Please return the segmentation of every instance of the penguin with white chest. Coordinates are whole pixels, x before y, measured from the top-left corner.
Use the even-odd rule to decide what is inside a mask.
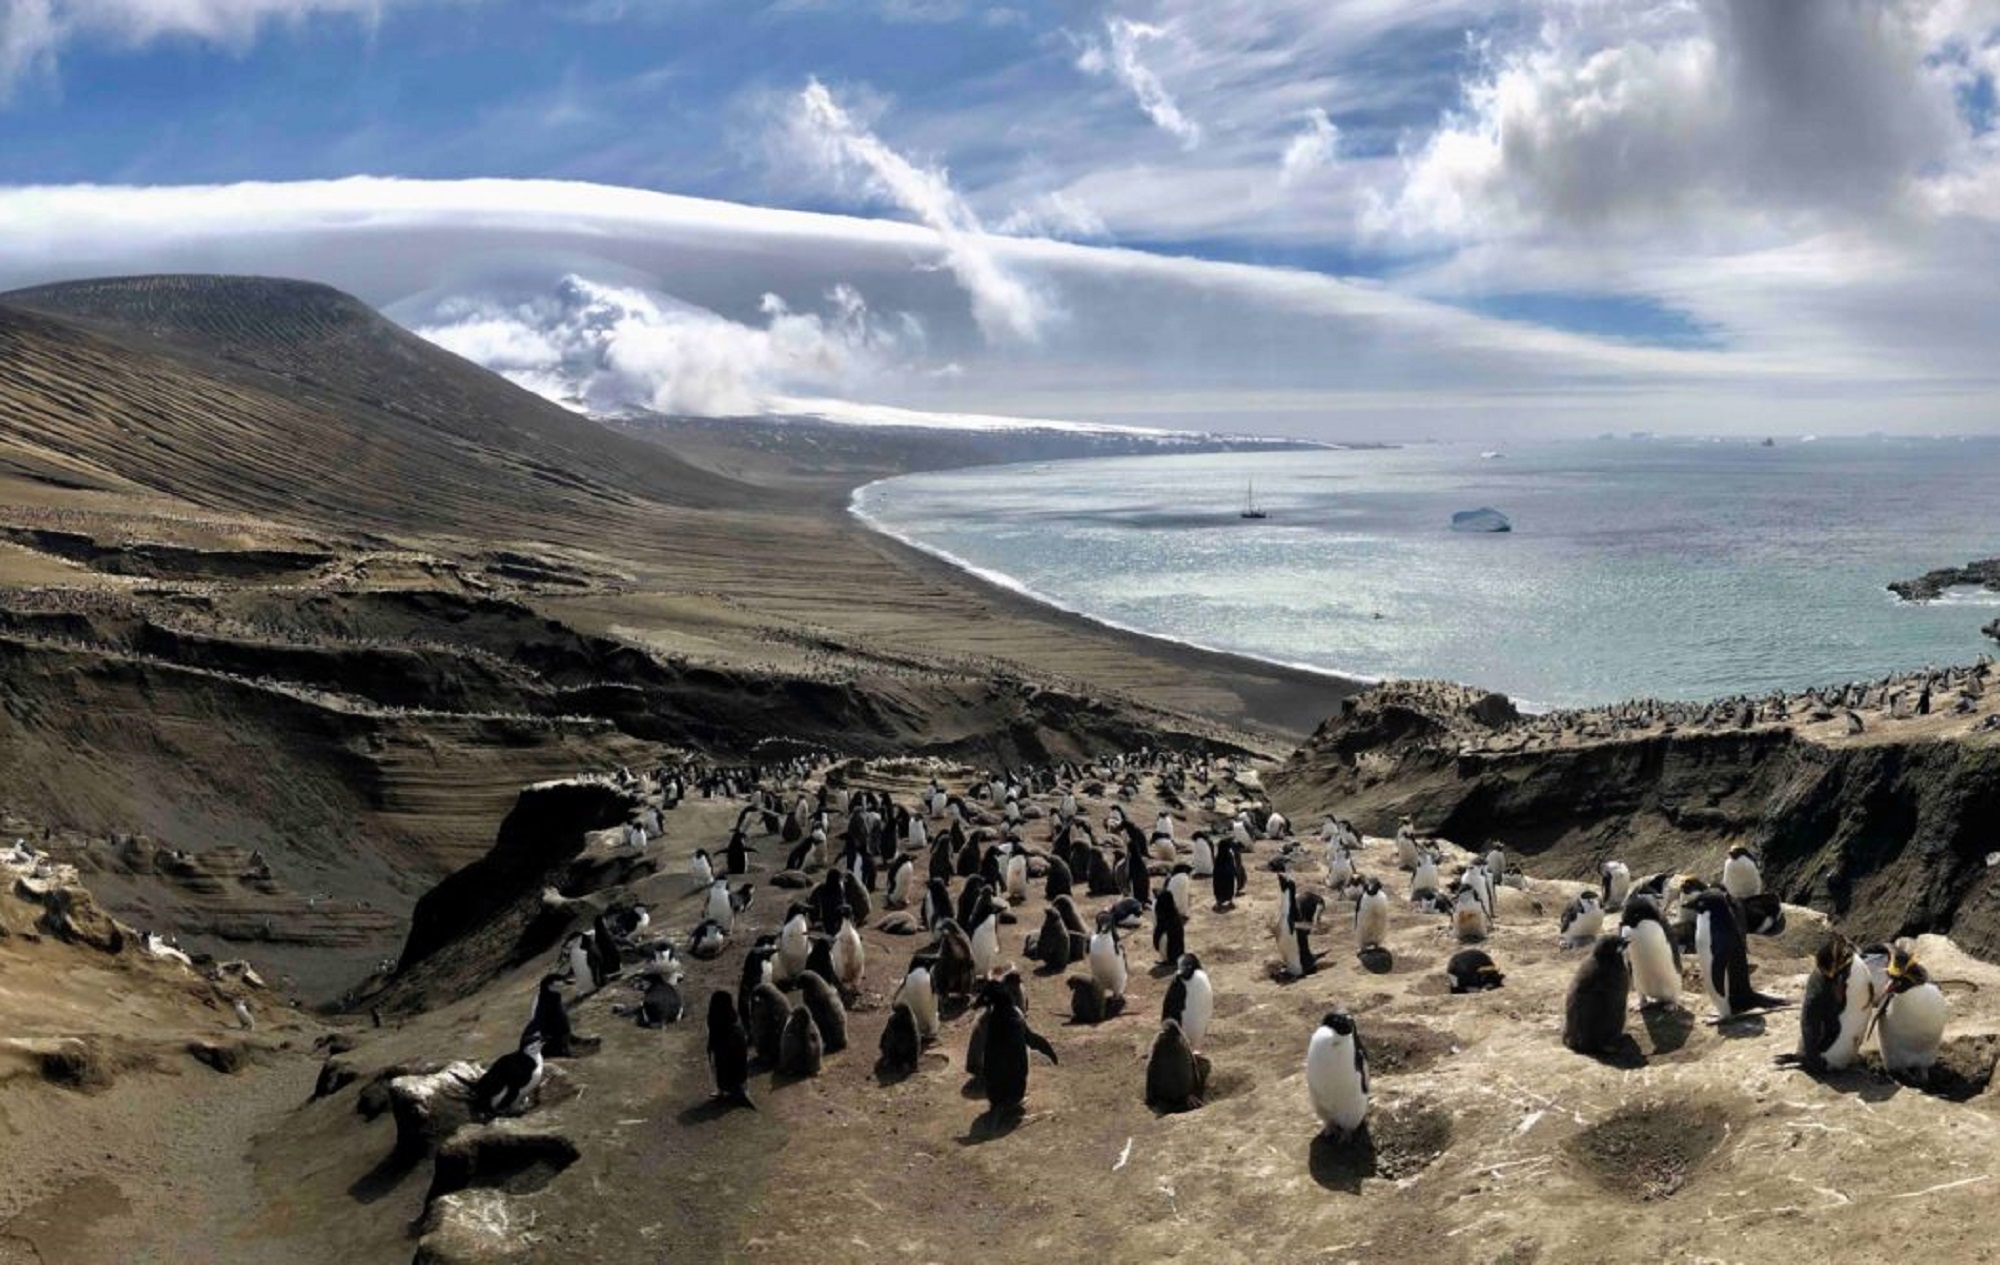
[[[1927,1083],[1937,1058],[1948,1015],[1947,999],[1912,953],[1898,946],[1887,968],[1887,982],[1884,994],[1874,1013],[1874,1023],[1885,1070],[1892,1076],[1910,1078]]]
[[[1622,910],[1631,889],[1631,873],[1625,863],[1614,859],[1604,862],[1600,868],[1601,881],[1601,903],[1607,911]]]
[[[1371,876],[1365,879],[1355,902],[1354,927],[1358,951],[1363,953],[1383,947],[1387,937],[1389,922],[1389,896],[1377,878]]]
[[[1106,911],[1098,914],[1095,933],[1091,938],[1087,955],[1093,981],[1101,997],[1122,1002],[1127,984],[1128,970],[1125,954],[1117,936],[1116,924],[1110,912]]]
[[[1727,894],[1708,888],[1690,902],[1696,918],[1696,946],[1703,982],[1718,1021],[1725,1021],[1745,1014],[1786,1004],[1781,999],[1760,993],[1751,985],[1746,940]]]
[[[1635,897],[1625,904],[1621,917],[1619,935],[1629,943],[1629,960],[1634,986],[1642,1008],[1678,1004],[1682,986],[1680,951],[1670,935],[1658,907],[1649,897]]]
[[[1486,903],[1477,887],[1471,883],[1459,888],[1453,907],[1453,930],[1458,940],[1463,943],[1471,943],[1485,940],[1491,927]]]
[[[1729,849],[1722,868],[1722,885],[1736,900],[1745,901],[1763,892],[1763,883],[1756,855],[1747,848],[1737,846]]]
[[[1306,1082],[1313,1108],[1322,1126],[1321,1136],[1344,1142],[1364,1124],[1369,1110],[1369,1079],[1365,1051],[1353,1018],[1341,1010],[1326,1014],[1310,1039],[1305,1064]]]
[[[497,1059],[475,1084],[470,1095],[473,1107],[486,1117],[519,1114],[541,1083],[545,1069],[543,1057],[544,1044],[540,1035],[530,1030],[519,1048]]]
[[[1867,963],[1844,936],[1832,932],[1815,954],[1812,970],[1808,973],[1801,1007],[1799,1048],[1796,1055],[1779,1059],[1780,1064],[1795,1064],[1814,1074],[1848,1069],[1858,1062],[1861,1038],[1868,1025],[1874,1008],[1875,988]]]
[[[1197,955],[1183,952],[1179,958],[1174,979],[1167,992],[1162,1009],[1162,1018],[1174,1020],[1189,1044],[1196,1051],[1200,1050],[1213,1015],[1214,1003],[1212,984]]]
[[[1560,920],[1560,946],[1569,949],[1593,944],[1603,931],[1604,909],[1597,891],[1585,890],[1566,906]]]

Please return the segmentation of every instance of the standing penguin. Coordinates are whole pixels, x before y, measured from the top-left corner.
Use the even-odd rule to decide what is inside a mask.
[[[1162,1018],[1175,1021],[1192,1049],[1200,1050],[1213,1014],[1214,1002],[1211,982],[1198,957],[1192,953],[1182,953],[1179,958],[1175,977],[1167,992],[1162,1009]]]
[[[1389,918],[1389,899],[1378,878],[1371,876],[1363,881],[1362,890],[1356,898],[1354,924],[1358,951],[1364,953],[1383,946],[1387,937]]]
[[[725,851],[726,871],[729,876],[740,876],[748,873],[749,867],[748,855],[758,850],[748,844],[746,834],[739,828],[732,832]]]
[[[778,938],[777,952],[774,962],[774,978],[781,984],[787,984],[807,969],[812,947],[808,931],[809,919],[807,907],[795,902],[789,909]]]
[[[1737,846],[1729,849],[1722,870],[1722,886],[1739,901],[1745,901],[1762,893],[1763,883],[1756,855],[1747,848]]]
[[[763,1065],[774,1068],[778,1063],[782,1033],[793,1008],[791,1002],[775,984],[767,980],[756,984],[749,994],[749,1015],[748,1028],[752,1047]]]
[[[1073,876],[1070,867],[1059,852],[1049,855],[1045,874],[1044,899],[1052,902],[1059,897],[1071,895],[1073,889]]]
[[[707,920],[718,924],[727,931],[733,931],[736,908],[726,879],[719,879],[710,885],[704,908],[704,915]]]
[[[1631,972],[1626,959],[1627,944],[1617,936],[1601,936],[1575,976],[1567,995],[1563,1036],[1564,1045],[1578,1053],[1597,1054],[1605,1052],[1624,1034],[1625,1014],[1631,986]]]
[[[471,1103],[478,1112],[487,1117],[519,1113],[541,1082],[544,1074],[543,1042],[540,1036],[532,1032],[526,1034],[519,1048],[498,1058],[473,1086],[470,1096]]]
[[[584,932],[572,937],[568,944],[567,954],[572,978],[579,1000],[596,992],[604,982],[598,976],[598,961],[590,942],[592,933]]]
[[[907,1002],[898,1001],[893,1004],[891,1015],[880,1039],[878,1069],[890,1074],[903,1074],[914,1072],[919,1065],[922,1042],[913,1010]]]
[[[567,1058],[572,1055],[573,1034],[562,995],[559,988],[563,978],[560,974],[547,974],[541,980],[529,1022],[521,1037],[523,1046],[532,1035],[541,1037],[547,1057]]]
[[[1621,917],[1619,935],[1630,944],[1629,962],[1642,1007],[1678,1004],[1682,983],[1679,949],[1669,934],[1658,907],[1651,898],[1634,896],[1625,904]]]
[[[1185,952],[1185,920],[1171,887],[1161,891],[1154,905],[1154,918],[1153,945],[1157,956],[1162,962],[1178,963]]]
[[[852,918],[846,918],[833,939],[831,954],[836,983],[850,994],[858,992],[865,969],[865,947]]]
[[[793,1010],[786,1022],[781,1035],[777,1070],[787,1077],[806,1078],[818,1076],[823,1066],[823,1038],[807,1008],[801,1007]]]
[[[1191,872],[1194,877],[1212,877],[1215,866],[1215,850],[1209,835],[1204,831],[1196,831],[1191,838],[1192,851]]]
[[[1707,888],[1690,903],[1696,918],[1696,947],[1704,983],[1718,1020],[1727,1020],[1750,1011],[1784,1005],[1781,999],[1756,992],[1750,981],[1746,939],[1726,893]]]
[[[725,990],[717,990],[710,999],[705,1040],[705,1051],[715,1089],[714,1097],[754,1108],[747,1092],[749,1044],[731,994]]]
[[[1051,907],[1046,909],[1040,930],[1029,938],[1024,950],[1030,959],[1041,962],[1049,973],[1058,973],[1064,970],[1072,959],[1072,948],[1068,929],[1058,909]]]
[[[1887,985],[1882,999],[1874,1013],[1884,1068],[1892,1076],[1911,1076],[1920,1082],[1927,1082],[1935,1063],[1948,1016],[1948,1004],[1942,991],[1929,978],[1926,970],[1909,951],[1898,946],[1887,968]]]
[[[1243,872],[1242,850],[1235,840],[1225,837],[1216,845],[1211,878],[1214,897],[1214,908],[1218,911],[1233,909],[1236,898],[1243,891],[1247,877]]]
[[[802,1006],[811,1016],[821,1037],[825,1054],[837,1053],[845,1049],[847,1044],[845,1007],[833,986],[815,972],[807,971],[798,976]]]
[[[1453,907],[1453,930],[1458,940],[1467,943],[1486,940],[1489,929],[1489,921],[1486,903],[1477,887],[1471,883],[1459,888]]]
[[[983,979],[993,974],[999,963],[999,911],[990,895],[981,890],[970,919],[965,924],[972,929],[970,938],[974,973],[977,978]]]
[[[1410,895],[1412,902],[1424,902],[1436,897],[1439,885],[1438,859],[1436,854],[1428,850],[1422,850],[1419,855],[1416,866],[1412,872]]]
[[[1321,1136],[1344,1141],[1363,1125],[1369,1109],[1369,1082],[1365,1052],[1354,1020],[1344,1010],[1326,1013],[1310,1040],[1305,1062],[1306,1081],[1312,1105],[1322,1125]]]
[[[696,849],[691,865],[691,871],[696,891],[704,890],[713,882],[714,876],[710,854],[704,849]]]
[[[940,1029],[937,998],[933,990],[930,966],[914,961],[895,994],[894,1003],[908,1006],[916,1023],[919,1037],[925,1043],[935,1040]]]
[[[1623,862],[1614,859],[1603,863],[1600,868],[1602,880],[1601,903],[1607,911],[1621,910],[1631,889],[1631,877],[1629,868]]]
[[[1848,1069],[1858,1060],[1861,1038],[1870,1021],[1876,994],[1868,965],[1843,935],[1831,932],[1814,956],[1813,969],[1808,973],[1801,1008],[1799,1049],[1795,1057],[1779,1061],[1798,1064],[1814,1074]]]
[[[1109,911],[1098,914],[1096,934],[1091,938],[1088,950],[1088,957],[1092,978],[1101,995],[1122,1001],[1127,983],[1128,970],[1124,951],[1118,940],[1115,923]]]
[[[1280,876],[1280,892],[1276,932],[1281,958],[1280,971],[1286,979],[1297,979],[1313,973],[1318,960],[1309,948],[1309,930],[1299,920],[1299,910],[1296,886],[1288,876]]]
[[[917,898],[917,870],[911,857],[899,855],[890,865],[884,901],[886,907],[893,910],[905,908]]]
[[[1031,1048],[1042,1053],[1053,1065],[1060,1062],[1051,1044],[1030,1028],[1006,985],[996,981],[983,982],[976,1004],[987,1011],[982,1074],[990,1112],[996,1117],[1017,1112],[1025,1099],[1029,1071],[1028,1052]]]
[[[1201,1064],[1177,1022],[1171,1018],[1165,1018],[1151,1048],[1146,1071],[1146,1105],[1170,1112],[1191,1110],[1202,1106],[1201,1096],[1206,1087]]]

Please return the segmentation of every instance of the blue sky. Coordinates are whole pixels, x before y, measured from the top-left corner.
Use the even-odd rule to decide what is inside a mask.
[[[309,274],[350,288],[440,341],[573,403],[713,412],[824,403],[1364,435],[1618,427],[1772,429],[1771,401],[1797,411],[1796,429],[1989,429],[1996,317],[1981,284],[2000,256],[2000,146],[1992,125],[2000,6],[1990,0],[1086,0],[1008,4],[930,0],[7,0],[0,25],[0,281],[46,281],[74,271],[206,266]],[[813,213],[781,229],[760,210]]]

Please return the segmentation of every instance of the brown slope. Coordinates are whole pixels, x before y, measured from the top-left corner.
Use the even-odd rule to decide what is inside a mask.
[[[7,408],[16,466],[53,452],[85,460],[99,472],[208,506],[380,532],[461,532],[486,536],[542,535],[578,540],[629,530],[655,505],[709,506],[728,499],[714,478],[658,447],[612,433],[408,334],[351,297],[319,285],[255,278],[163,277],[99,280],[0,295],[0,408]]]

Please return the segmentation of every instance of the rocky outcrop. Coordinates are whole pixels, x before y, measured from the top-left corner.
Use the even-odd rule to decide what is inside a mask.
[[[497,1188],[516,1195],[537,1190],[580,1157],[576,1144],[558,1131],[510,1120],[458,1129],[438,1150],[428,1201],[469,1188]]]
[[[1366,701],[1323,726],[1271,780],[1274,798],[1297,821],[1338,812],[1372,834],[1392,833],[1401,814],[1413,817],[1419,830],[1469,845],[1503,841],[1532,871],[1548,877],[1589,878],[1600,861],[1616,855],[1638,872],[1690,869],[1712,879],[1727,846],[1741,843],[1761,853],[1767,885],[1789,902],[1818,908],[1864,939],[1945,931],[1974,953],[2000,953],[2000,889],[1987,878],[1992,822],[2000,817],[2000,745],[1982,738],[1885,741],[1833,746],[1784,729],[1669,733],[1524,749],[1487,749],[1460,741],[1467,732],[1463,718],[1427,712],[1392,698]]]
[[[396,1155],[406,1158],[418,1157],[436,1150],[452,1134],[473,1120],[470,1091],[485,1072],[485,1067],[477,1062],[455,1061],[435,1071],[398,1076],[387,1082],[388,1102],[396,1124]]]
[[[1939,597],[1949,588],[1965,586],[2000,590],[2000,557],[1970,562],[1963,566],[1936,569],[1914,579],[1894,581],[1887,585],[1888,589],[1907,601],[1930,601]]]

